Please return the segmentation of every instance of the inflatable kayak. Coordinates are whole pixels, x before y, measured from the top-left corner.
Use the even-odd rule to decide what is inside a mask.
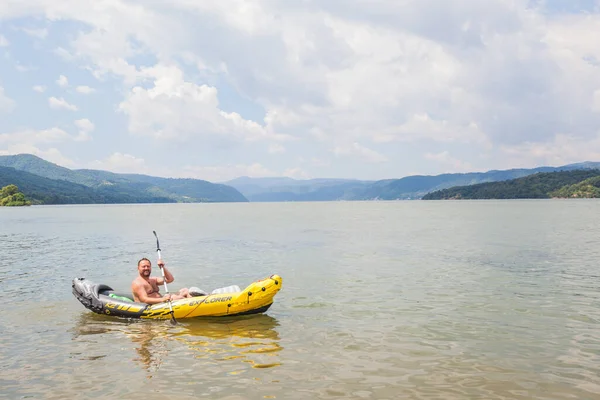
[[[176,319],[246,315],[266,312],[272,304],[274,297],[282,287],[282,278],[278,275],[272,275],[264,279],[253,282],[241,291],[236,285],[228,288],[215,289],[211,294],[200,294],[191,298],[186,298],[172,301],[171,305]],[[85,278],[75,278],[72,282],[72,290],[75,297],[88,309],[96,313],[101,314],[129,318],[154,319],[167,319],[171,318],[169,302],[151,305],[134,301],[132,294],[115,292],[111,287],[104,284],[95,283]]]

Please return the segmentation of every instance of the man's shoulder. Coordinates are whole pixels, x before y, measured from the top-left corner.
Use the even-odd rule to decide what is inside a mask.
[[[146,283],[146,281],[140,277],[136,277],[132,282],[132,286],[144,286]]]

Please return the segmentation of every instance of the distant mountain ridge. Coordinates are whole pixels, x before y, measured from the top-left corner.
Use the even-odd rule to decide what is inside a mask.
[[[556,167],[545,166],[528,169],[491,170],[486,172],[456,173],[451,173],[436,175],[417,175],[409,176],[398,179],[388,179],[375,181],[340,179],[321,179],[297,180],[285,177],[263,178],[251,178],[247,177],[237,178],[223,183],[234,187],[247,197],[251,201],[294,201],[381,200],[420,199],[428,193],[457,186],[464,186],[482,183],[502,181],[519,178],[542,172],[548,172],[593,169],[600,169],[600,162],[593,162],[588,161]]]
[[[10,176],[15,181],[9,182],[18,186],[21,191],[27,195],[34,193],[46,204],[75,203],[125,203],[204,202],[249,202],[237,189],[229,186],[196,179],[164,178],[133,174],[120,174],[99,170],[91,170],[87,169],[71,170],[29,154],[0,156],[0,167],[4,167],[0,173],[0,177]],[[14,171],[24,172],[28,174],[19,174]]]
[[[536,199],[559,198],[600,198],[600,169],[585,169],[567,170],[537,173],[523,177],[504,181],[489,182],[466,186],[457,186],[432,192],[424,196],[423,200],[501,199]]]
[[[165,178],[136,174],[122,174],[99,170],[81,169],[73,170],[51,163],[29,153],[10,156],[0,156],[0,185],[16,184],[25,195],[29,196],[39,204],[136,203],[191,202],[239,202],[328,201],[422,199],[429,193],[456,187],[470,186],[485,183],[507,181],[539,173],[580,170],[600,170],[600,162],[584,162],[555,167],[546,166],[528,169],[491,170],[486,172],[454,173],[435,175],[414,175],[398,179],[368,180],[324,178],[301,180],[285,177],[254,178],[240,177],[226,182],[214,183],[199,179]],[[571,192],[586,193],[596,192],[587,183],[567,189]]]

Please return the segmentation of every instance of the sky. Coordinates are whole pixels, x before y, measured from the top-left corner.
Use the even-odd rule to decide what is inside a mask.
[[[581,161],[600,161],[600,0],[306,0],[300,1],[246,0],[1,0],[0,5],[0,155],[30,153],[71,169],[86,168],[169,177],[186,177],[221,182],[241,176],[261,177],[386,179],[414,175],[562,165]]]

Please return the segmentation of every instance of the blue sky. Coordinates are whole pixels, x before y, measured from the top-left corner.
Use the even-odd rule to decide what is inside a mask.
[[[397,178],[409,175],[491,170],[600,160],[600,0],[376,0],[344,0],[289,2],[266,0],[245,1],[159,0],[27,0],[4,0],[0,5],[0,155],[30,153],[69,168],[90,168],[173,177],[190,177],[219,182],[241,176],[288,176],[300,179],[326,177],[369,179]]]

